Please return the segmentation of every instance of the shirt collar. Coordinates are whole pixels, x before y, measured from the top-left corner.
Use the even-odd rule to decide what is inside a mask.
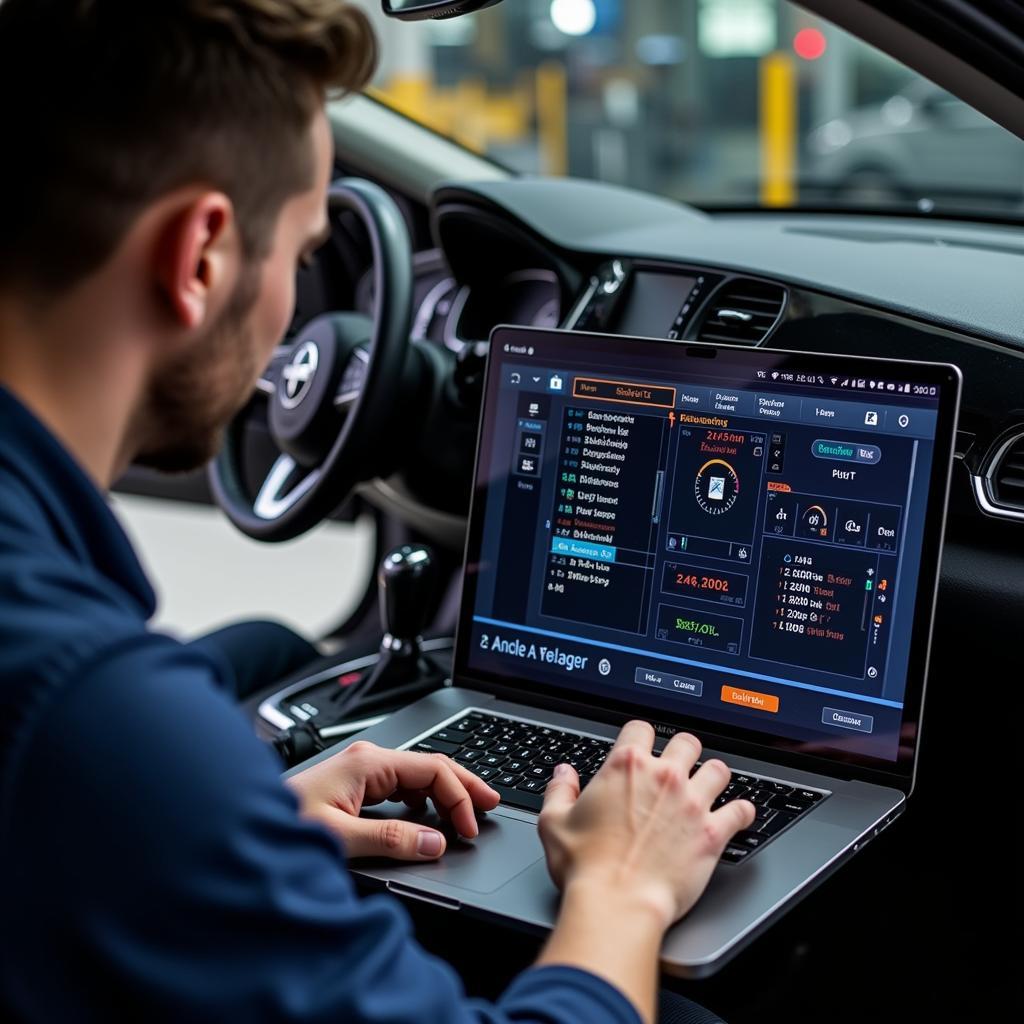
[[[129,540],[105,496],[80,465],[33,413],[8,390],[0,385],[0,437],[5,438],[0,453],[0,466],[5,464],[16,473],[38,502],[41,514],[39,528],[48,530],[74,560],[94,570],[123,590],[146,620],[155,612],[156,598]]]

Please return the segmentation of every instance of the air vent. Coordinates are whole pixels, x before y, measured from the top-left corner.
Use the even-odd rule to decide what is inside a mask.
[[[787,293],[781,286],[749,279],[733,279],[722,285],[711,297],[697,333],[697,341],[718,342],[756,346],[765,341],[779,320],[785,305]]]
[[[998,505],[1013,509],[1024,511],[1024,435],[1018,435],[1007,444],[994,462],[990,477],[993,501]]]

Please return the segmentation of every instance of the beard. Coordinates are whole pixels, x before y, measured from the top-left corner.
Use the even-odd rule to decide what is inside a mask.
[[[204,466],[219,450],[225,427],[247,402],[261,368],[248,319],[259,293],[259,266],[252,266],[244,272],[226,309],[204,338],[193,346],[189,351],[155,373],[136,419],[139,428],[135,435],[146,439],[133,460],[135,464],[170,473],[186,473]]]

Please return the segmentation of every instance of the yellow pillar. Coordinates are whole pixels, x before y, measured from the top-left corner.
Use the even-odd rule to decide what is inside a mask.
[[[538,135],[544,170],[547,174],[562,176],[568,174],[568,85],[564,66],[557,62],[545,62],[536,69],[536,81]]]
[[[763,58],[760,63],[760,137],[761,159],[761,204],[771,207],[790,207],[796,203],[796,132],[797,110],[796,75],[793,59],[785,53],[775,52]]]

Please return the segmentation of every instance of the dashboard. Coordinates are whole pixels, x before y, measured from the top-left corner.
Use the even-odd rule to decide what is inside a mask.
[[[419,340],[433,341],[458,354],[470,347],[486,343],[494,326],[499,323],[541,327],[559,327],[563,317],[563,303],[557,275],[551,269],[529,267],[510,271],[492,282],[480,282],[473,286],[461,283],[453,276],[440,252],[428,250],[418,254],[416,269],[416,308],[413,319],[412,338]],[[358,311],[370,315],[373,303],[372,276],[368,270],[357,285],[356,300]]]
[[[712,215],[650,195],[582,180],[515,179],[440,186],[422,215],[417,271],[415,335],[451,362],[457,399],[425,429],[403,472],[374,486],[370,500],[417,528],[427,539],[458,552],[464,543],[482,382],[490,332],[497,324],[574,328],[608,335],[657,337],[680,345],[680,356],[701,343],[952,363],[963,375],[936,626],[948,636],[940,657],[965,679],[975,671],[955,638],[972,637],[969,647],[993,658],[1024,619],[1024,288],[1024,232],[1016,227],[900,217],[757,213]],[[948,729],[959,728],[965,708],[949,711]],[[368,282],[359,288],[361,308],[368,309]],[[865,377],[862,391],[869,398],[878,382]]]
[[[521,178],[441,187],[434,194],[429,214],[432,247],[417,254],[417,305],[413,335],[459,355],[471,347],[482,360],[490,331],[499,324],[565,328],[660,338],[678,342],[765,346],[789,350],[951,362],[963,371],[964,382],[951,513],[994,539],[1005,525],[1019,545],[1024,527],[1024,291],[1019,286],[1024,265],[1024,232],[1011,227],[879,217],[791,214],[709,215],[675,202],[595,182]],[[367,281],[359,288],[361,309],[370,307]]]

